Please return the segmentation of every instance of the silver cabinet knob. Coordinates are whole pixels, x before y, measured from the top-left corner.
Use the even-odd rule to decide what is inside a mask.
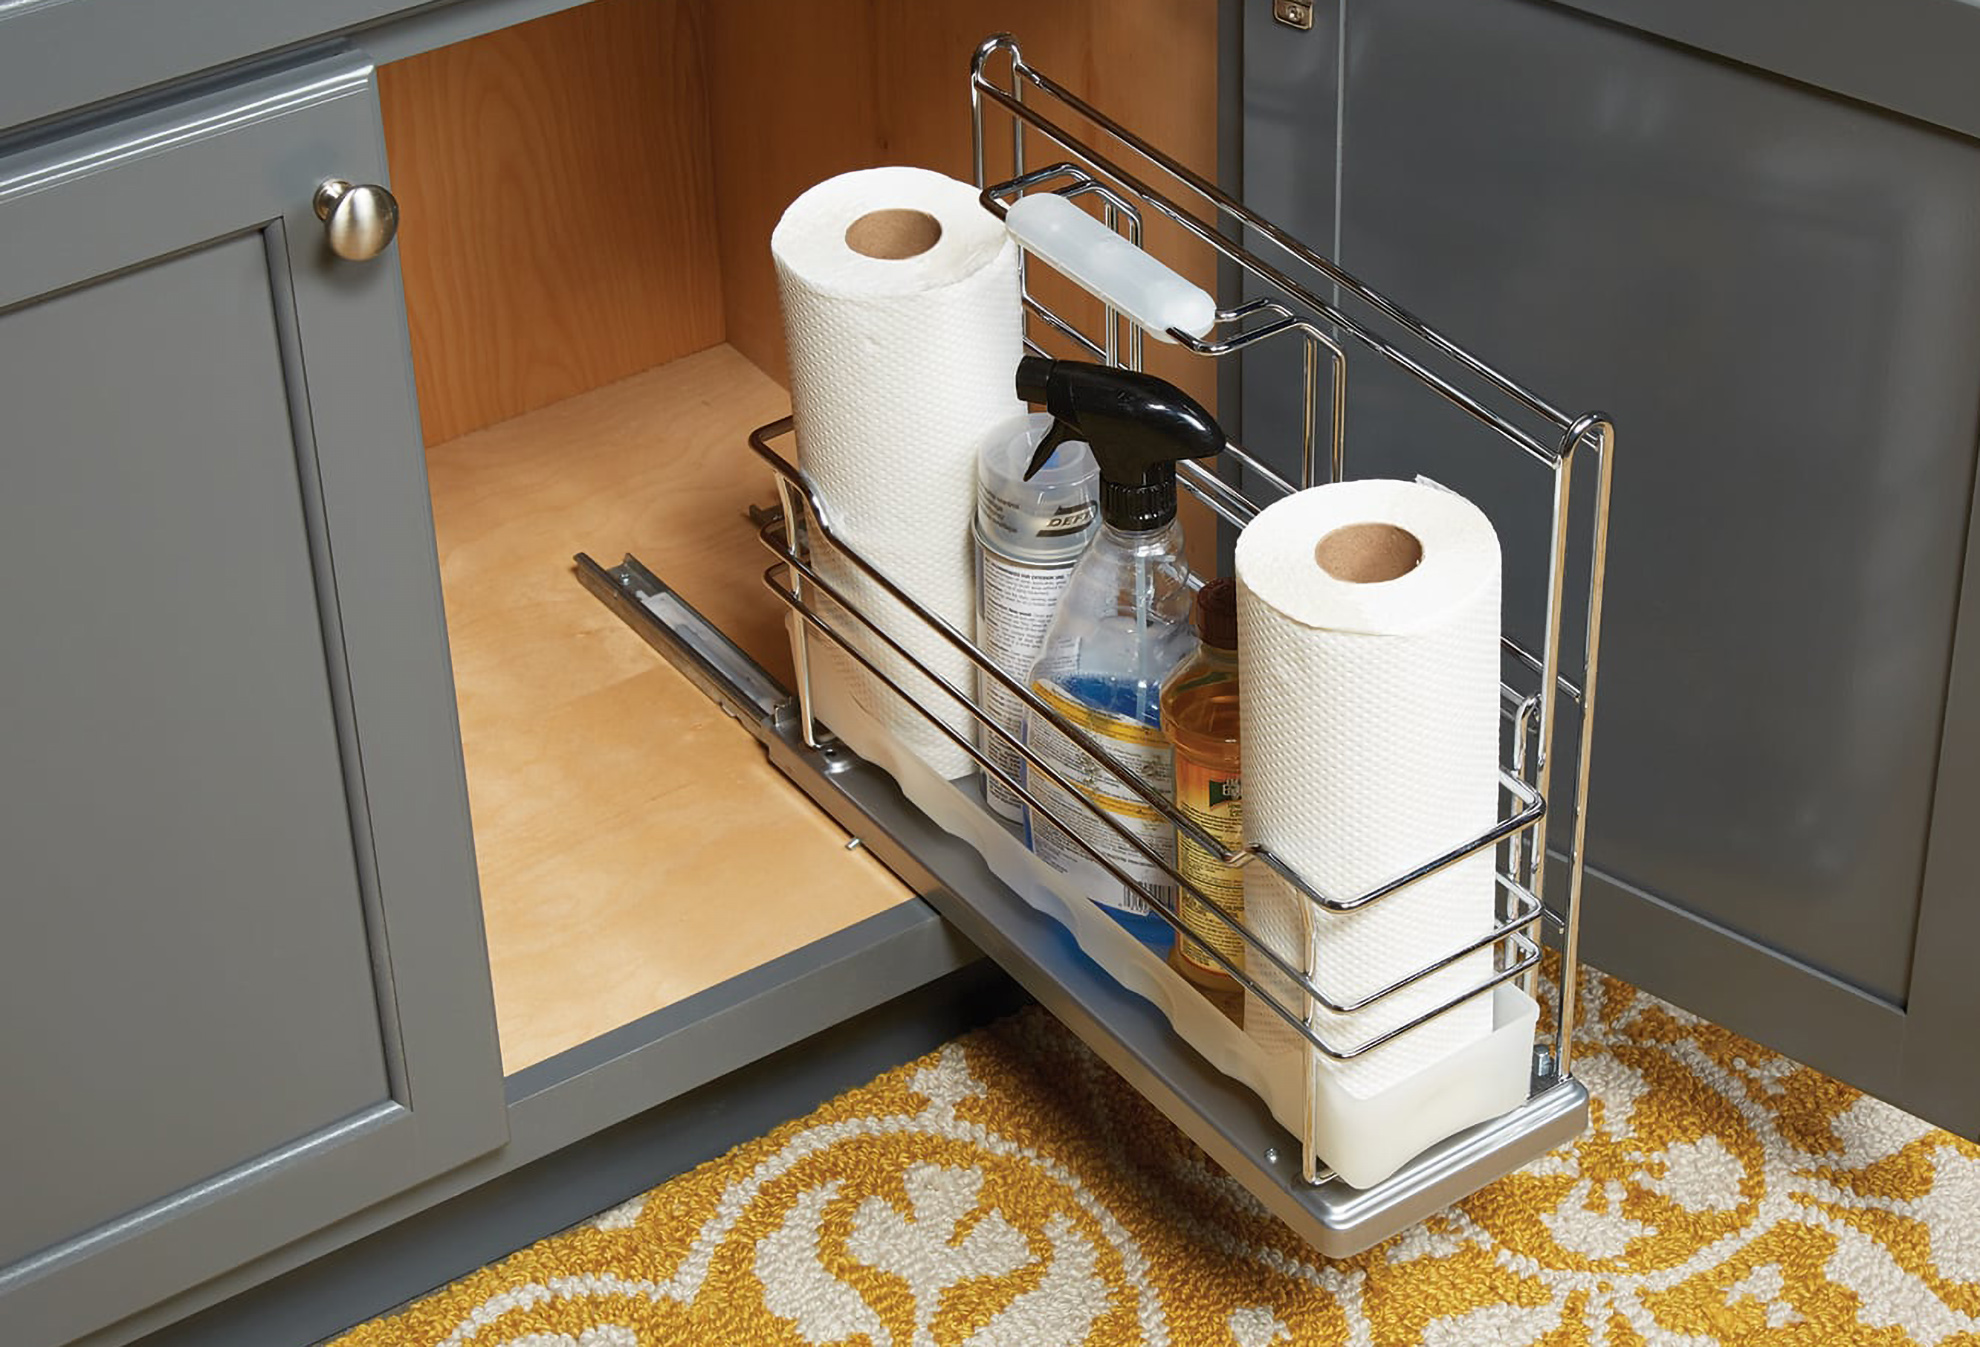
[[[338,257],[354,261],[370,260],[382,252],[395,236],[399,221],[398,205],[390,190],[374,184],[353,184],[341,179],[331,178],[320,183],[313,196],[314,213],[325,222],[328,245]]]

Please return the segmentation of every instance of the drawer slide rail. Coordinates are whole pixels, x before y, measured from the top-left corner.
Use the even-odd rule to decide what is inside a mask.
[[[1309,1183],[1301,1173],[1297,1144],[1256,1095],[1208,1063],[1177,1037],[1163,1013],[1077,952],[1056,920],[1036,910],[999,878],[972,847],[943,831],[903,797],[890,775],[833,741],[806,743],[797,701],[634,556],[609,569],[581,553],[575,560],[580,581],[679,670],[762,741],[771,762],[1169,1118],[1231,1176],[1324,1256],[1349,1257],[1439,1211],[1579,1134],[1587,1124],[1588,1096],[1582,1083],[1537,1067],[1530,1100],[1516,1111],[1458,1134],[1422,1153],[1377,1187],[1360,1191],[1338,1180]],[[745,686],[774,688],[778,695],[762,701],[732,693]]]

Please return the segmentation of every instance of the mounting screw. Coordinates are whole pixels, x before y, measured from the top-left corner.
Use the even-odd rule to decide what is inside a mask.
[[[1280,1158],[1278,1151],[1274,1148],[1268,1147],[1264,1152],[1264,1160],[1267,1165],[1278,1165]]]
[[[1313,23],[1313,6],[1309,0],[1273,0],[1273,12],[1275,20],[1284,25],[1303,31],[1312,29]]]

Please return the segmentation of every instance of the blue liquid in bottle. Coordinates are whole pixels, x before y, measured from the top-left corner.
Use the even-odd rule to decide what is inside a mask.
[[[1160,728],[1161,679],[1193,651],[1197,637],[1187,618],[1192,595],[1180,550],[1180,528],[1172,520],[1153,529],[1129,531],[1106,526],[1075,571],[1031,678],[1034,690],[1066,720],[1083,730],[1162,799],[1174,798],[1173,750]],[[1175,927],[1148,902],[1174,913],[1177,897],[1175,881],[1080,801],[1031,768],[1026,783],[1061,827],[1027,810],[1027,845],[1049,865],[1072,878],[1116,922],[1157,953],[1168,952]],[[1138,794],[1035,712],[1026,718],[1028,744],[1168,867],[1175,868],[1174,828]],[[1089,847],[1136,882],[1131,889],[1090,854]]]

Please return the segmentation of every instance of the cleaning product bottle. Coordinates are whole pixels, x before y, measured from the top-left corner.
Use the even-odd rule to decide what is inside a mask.
[[[1033,452],[1055,425],[1049,413],[1033,414],[1000,427],[987,438],[978,457],[978,507],[973,529],[976,552],[976,643],[1000,671],[1021,681],[1028,677],[1075,564],[1098,528],[1098,468],[1085,442],[1062,442],[1038,470],[1029,473]],[[979,704],[992,722],[1021,737],[1024,725],[1024,703],[985,673],[979,678]],[[1023,781],[1023,761],[1016,748],[979,724],[979,743],[988,758],[1017,781]],[[1024,799],[985,772],[985,805],[1014,824],[1024,821]]]
[[[1240,680],[1237,658],[1236,583],[1224,577],[1206,583],[1195,597],[1194,624],[1199,640],[1198,650],[1170,674],[1161,691],[1161,725],[1175,752],[1176,803],[1186,816],[1229,850],[1242,848],[1242,795],[1239,742]],[[1206,951],[1206,945],[1242,969],[1245,951],[1241,936],[1186,889],[1180,896],[1179,912],[1184,927],[1170,954],[1170,964],[1235,1022],[1242,1023],[1243,989]],[[1178,870],[1186,884],[1234,917],[1243,917],[1243,870],[1223,861],[1186,835],[1178,833]]]
[[[1220,453],[1226,440],[1210,414],[1182,391],[1154,376],[1108,367],[1034,357],[1019,362],[1017,395],[1047,408],[1057,424],[1034,453],[1033,469],[1041,468],[1059,441],[1086,440],[1099,464],[1101,529],[1075,567],[1030,678],[1038,697],[1163,797],[1173,793],[1173,753],[1160,728],[1161,683],[1197,644],[1188,619],[1193,597],[1176,506],[1175,462]],[[1170,877],[1035,768],[1027,768],[1027,787],[1053,817],[1027,809],[1027,841],[1041,860],[1078,881],[1083,890],[1144,943],[1166,953],[1173,928],[1138,895],[1072,841],[1069,828],[1173,914],[1176,892]],[[1143,798],[1034,710],[1026,718],[1027,745],[1172,869],[1176,831]]]

